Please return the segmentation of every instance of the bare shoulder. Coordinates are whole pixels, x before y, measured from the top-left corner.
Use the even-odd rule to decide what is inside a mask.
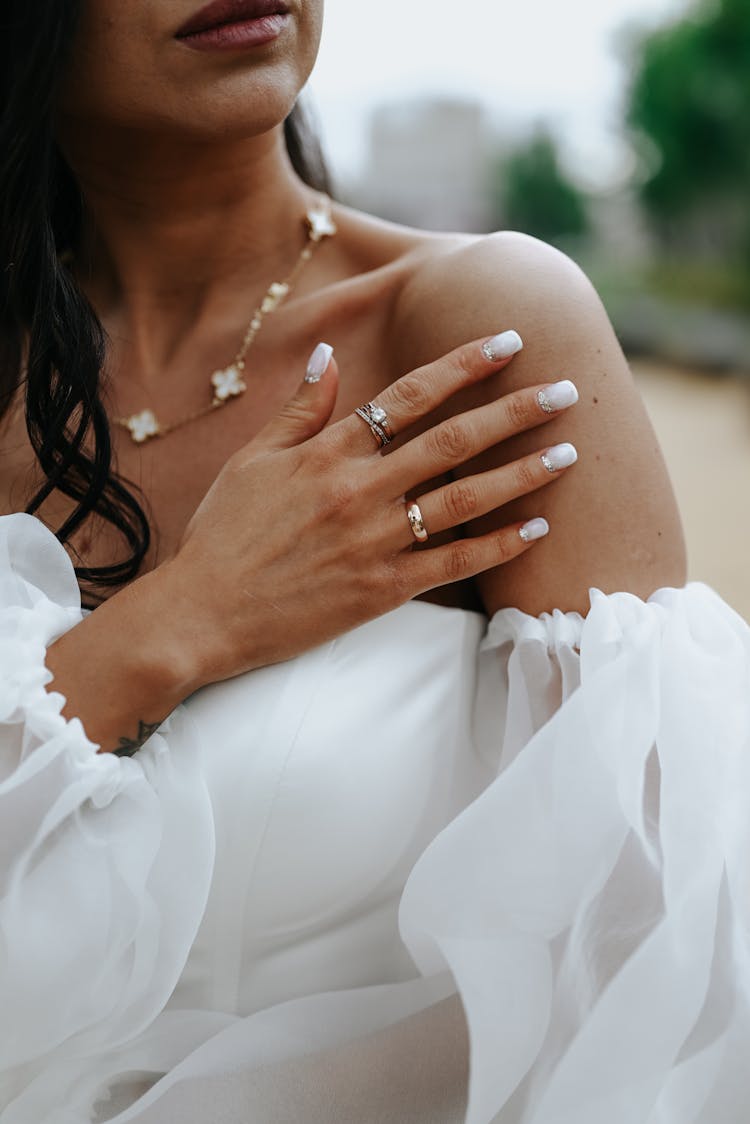
[[[429,359],[458,345],[474,335],[493,334],[511,326],[538,352],[545,338],[557,352],[567,339],[585,340],[592,347],[596,330],[611,336],[611,328],[600,300],[584,272],[565,254],[538,239],[515,232],[499,232],[492,235],[437,238],[423,241],[413,256],[413,268],[401,294],[398,311],[402,340],[410,366],[420,350]]]
[[[334,216],[338,232],[336,243],[355,272],[361,274],[384,268],[397,271],[400,285],[412,284],[425,277],[431,267],[438,269],[447,256],[477,242],[476,236],[454,233],[429,232],[380,218],[336,202],[334,206]]]
[[[658,443],[611,324],[596,291],[582,270],[570,258],[536,239],[510,232],[455,242],[424,242],[399,297],[392,339],[400,369],[413,369],[468,340],[515,328],[524,340],[524,350],[502,374],[451,400],[451,412],[468,409],[524,386],[571,378],[579,389],[580,403],[547,424],[494,448],[462,469],[462,476],[498,465],[564,440],[576,444],[580,461],[559,480],[469,527],[470,533],[481,533],[515,519],[544,515],[551,524],[550,537],[517,560],[483,576],[477,583],[489,612],[512,604],[534,614],[555,609],[586,611],[591,586],[610,592],[625,589],[645,598],[662,586],[684,584],[686,573],[684,541],[673,491]]]

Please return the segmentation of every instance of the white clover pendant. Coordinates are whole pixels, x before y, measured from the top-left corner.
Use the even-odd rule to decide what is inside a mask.
[[[311,208],[307,213],[307,218],[309,225],[311,241],[320,242],[324,237],[336,235],[337,228],[328,209],[321,207],[319,208]]]
[[[247,388],[241,376],[241,372],[236,365],[232,364],[228,368],[215,371],[211,377],[211,382],[214,388],[214,401],[223,402],[232,397],[238,396],[244,392]]]
[[[149,409],[145,409],[139,413],[128,418],[126,423],[134,442],[141,443],[159,434],[160,430],[159,424],[153,412]]]

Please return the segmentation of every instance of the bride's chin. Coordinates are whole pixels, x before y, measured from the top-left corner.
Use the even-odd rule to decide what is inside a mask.
[[[174,96],[162,100],[162,113],[166,112],[172,120],[175,128],[210,139],[252,136],[268,132],[282,124],[291,111],[307,78],[307,73],[298,73],[298,67],[286,64],[263,71],[239,69],[230,75],[212,76],[196,83],[180,83],[180,88],[174,90]]]
[[[107,124],[117,134],[153,138],[157,144],[185,141],[210,145],[229,144],[270,133],[281,126],[291,111],[299,94],[297,83],[261,83],[249,81],[200,87],[163,89],[160,104],[128,106],[125,112],[99,113],[98,125]]]
[[[221,143],[228,144],[270,134],[281,127],[294,106],[294,98],[280,100],[278,104],[249,104],[228,106],[224,104],[217,105],[213,111],[203,103],[201,115],[187,116],[174,121],[174,134],[211,144]]]
[[[60,97],[60,118],[77,122],[80,128],[88,124],[145,136],[201,139],[210,142],[235,140],[268,132],[281,125],[290,112],[312,69],[315,53],[311,50],[290,50],[262,65],[235,65],[230,67],[207,65],[202,52],[188,52],[184,50],[177,63],[172,51],[161,57],[142,60],[137,76],[113,73],[109,84],[105,83],[100,67],[72,73]]]

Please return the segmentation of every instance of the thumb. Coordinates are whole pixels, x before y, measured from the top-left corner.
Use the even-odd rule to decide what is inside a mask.
[[[309,360],[305,377],[295,394],[285,404],[279,412],[260,432],[253,443],[256,447],[260,444],[269,451],[292,447],[309,439],[322,430],[332,415],[338,392],[338,367],[333,357],[333,349],[328,343],[318,343]]]

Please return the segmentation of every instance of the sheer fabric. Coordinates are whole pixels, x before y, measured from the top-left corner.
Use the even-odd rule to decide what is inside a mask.
[[[750,915],[750,629],[702,584],[657,592],[649,601],[592,591],[588,615],[554,613],[538,619],[507,609],[492,618],[415,601],[294,660],[203,689],[182,703],[133,760],[97,755],[80,722],[61,717],[62,697],[46,689],[45,647],[82,616],[72,566],[52,534],[29,515],[0,517],[0,1122],[10,1124],[317,1122],[377,1124],[741,1124],[750,1091]]]

